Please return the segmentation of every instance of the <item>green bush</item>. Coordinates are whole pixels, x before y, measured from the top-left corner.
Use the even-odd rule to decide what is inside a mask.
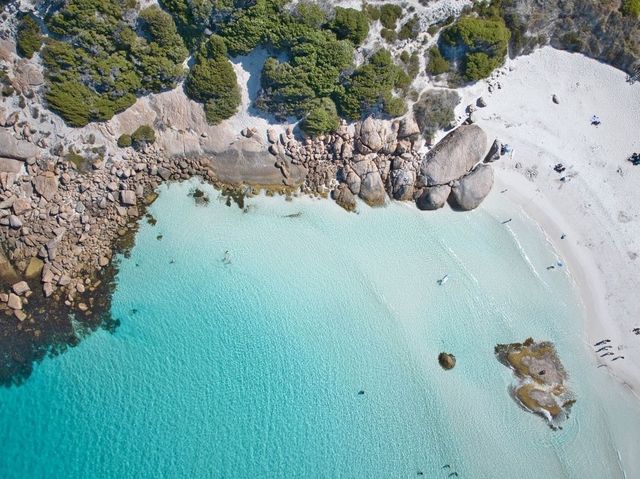
[[[151,126],[147,125],[140,125],[131,135],[131,141],[134,148],[139,148],[148,144],[152,144],[156,141],[155,132]]]
[[[432,46],[428,52],[428,59],[427,63],[426,70],[430,75],[435,76],[442,74],[449,71],[450,66],[448,61],[443,57],[440,51],[437,46]]]
[[[431,142],[435,133],[439,130],[446,128],[453,122],[455,118],[454,109],[461,100],[457,92],[450,90],[429,90],[421,95],[418,101],[414,104],[413,109],[415,118],[422,133],[427,140]]]
[[[403,24],[398,33],[398,39],[401,40],[415,39],[419,33],[418,28],[419,20],[417,16],[413,16],[413,17],[404,24]]]
[[[420,61],[418,53],[414,52],[410,55],[406,50],[401,53],[400,60],[405,64],[406,68],[406,72],[408,76],[411,80],[415,79],[419,73],[420,69]]]
[[[621,11],[624,15],[633,17],[637,18],[640,17],[640,0],[623,0],[621,7]]]
[[[381,11],[380,13],[380,8],[376,6],[367,4],[368,5],[365,5],[364,11],[367,17],[372,21],[376,21],[380,19]]]
[[[486,53],[480,52],[470,53],[465,57],[464,72],[465,79],[472,81],[476,81],[488,77],[496,67],[496,62],[491,59]]]
[[[371,113],[381,112],[391,116],[398,116],[398,112],[402,110],[399,103],[405,100],[393,98],[392,93],[406,77],[406,73],[394,63],[389,51],[382,49],[377,51],[369,58],[368,62],[357,68],[335,95],[337,107],[341,114],[350,120],[357,120]]]
[[[399,5],[391,4],[385,4],[380,7],[380,20],[384,28],[395,30],[397,25],[397,21],[402,15],[403,10]]]
[[[185,82],[185,91],[190,98],[204,104],[207,121],[211,124],[215,124],[232,116],[238,109],[241,99],[235,71],[226,56],[227,50],[223,38],[213,34],[206,43],[202,45],[194,59],[194,64],[189,73]]]
[[[40,50],[43,38],[38,24],[32,15],[26,14],[20,18],[16,35],[16,47],[19,54],[26,58],[32,58],[33,54]]]
[[[380,34],[381,36],[386,42],[391,43],[395,42],[397,39],[397,34],[395,30],[383,28]]]
[[[331,24],[331,28],[335,33],[338,39],[345,39],[350,41],[355,45],[361,44],[367,36],[369,31],[369,25],[367,17],[363,12],[350,8],[345,8],[337,7],[335,10],[335,17]]]
[[[316,102],[302,122],[301,127],[308,135],[315,136],[321,134],[334,132],[339,126],[339,118],[336,109],[335,103],[330,98],[324,98]]]
[[[127,134],[123,134],[118,138],[117,143],[118,147],[123,148],[129,147],[132,146],[132,136]]]
[[[462,50],[462,74],[467,81],[474,81],[486,77],[503,62],[507,52],[510,33],[502,19],[488,19],[472,17],[464,17],[442,32],[442,42],[443,46],[455,52]]]
[[[327,23],[327,16],[324,10],[316,3],[308,1],[301,1],[296,5],[294,13],[294,18],[306,26],[315,29],[320,29],[323,25]]]

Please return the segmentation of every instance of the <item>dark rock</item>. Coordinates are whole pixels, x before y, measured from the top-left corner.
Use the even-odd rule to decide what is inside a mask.
[[[438,357],[438,360],[441,367],[446,370],[449,370],[455,367],[456,361],[456,359],[454,355],[449,353],[443,352],[441,352]]]
[[[336,189],[332,191],[332,197],[336,202],[341,207],[348,211],[354,211],[356,208],[356,201],[355,197],[349,188],[346,184],[342,183]]]
[[[492,144],[489,150],[483,161],[485,163],[490,163],[498,160],[501,156],[502,144],[497,138]]]

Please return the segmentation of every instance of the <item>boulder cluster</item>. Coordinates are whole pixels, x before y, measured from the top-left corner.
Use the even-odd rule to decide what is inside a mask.
[[[86,314],[91,314],[90,292],[98,286],[96,272],[110,265],[116,240],[135,227],[146,205],[155,199],[155,190],[161,181],[189,179],[195,175],[214,182],[210,159],[174,159],[163,157],[151,147],[140,153],[132,152],[121,159],[111,158],[105,160],[98,157],[87,164],[83,172],[60,148],[42,149],[37,129],[24,120],[10,125],[0,121],[0,242],[5,253],[0,252],[0,270],[5,283],[13,284],[12,291],[0,294],[0,309],[13,313],[20,322],[27,318],[23,306],[28,302],[31,288],[21,279],[34,283],[39,282],[45,297],[54,296]]]
[[[289,165],[300,165],[306,169],[303,191],[310,193],[332,193],[333,198],[347,210],[355,209],[357,196],[371,206],[383,205],[387,196],[400,201],[414,201],[421,210],[433,210],[443,207],[448,201],[454,209],[469,210],[476,208],[489,193],[493,184],[493,170],[489,163],[500,157],[499,143],[495,142],[487,155],[488,143],[487,136],[479,126],[472,124],[463,124],[449,133],[426,154],[421,154],[422,135],[413,117],[409,117],[393,122],[369,118],[350,127],[343,125],[336,133],[298,142],[290,132],[278,135],[272,130],[268,132],[269,150],[276,159],[276,166],[281,169],[285,184],[293,185],[288,171]]]

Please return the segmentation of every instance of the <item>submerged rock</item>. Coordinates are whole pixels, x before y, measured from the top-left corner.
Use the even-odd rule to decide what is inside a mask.
[[[502,364],[512,369],[516,378],[516,383],[511,390],[512,395],[516,402],[526,410],[540,415],[546,418],[550,426],[555,429],[568,418],[570,410],[575,401],[575,395],[565,386],[568,376],[558,356],[553,343],[547,341],[535,342],[532,338],[528,338],[524,343],[498,344],[495,348],[496,357]]]
[[[449,353],[443,352],[441,352],[438,357],[438,360],[441,367],[446,370],[449,370],[455,367],[456,361],[456,359],[454,355]]]

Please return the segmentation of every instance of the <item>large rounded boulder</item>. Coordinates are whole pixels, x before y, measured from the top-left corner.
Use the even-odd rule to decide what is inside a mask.
[[[452,188],[452,192],[449,198],[450,203],[453,208],[466,211],[477,208],[490,192],[494,182],[494,175],[492,167],[485,164],[480,164],[472,172],[460,179],[458,183]]]
[[[421,161],[420,172],[424,182],[429,186],[442,185],[447,184],[463,176],[482,160],[487,148],[488,139],[485,133],[478,125],[462,125],[445,136]]]
[[[443,207],[445,204],[451,192],[451,187],[448,185],[440,185],[438,186],[428,187],[424,188],[422,192],[416,200],[417,207],[421,210],[435,210]]]
[[[377,170],[368,173],[362,177],[361,185],[359,195],[369,206],[380,206],[384,204],[386,196],[384,184],[378,171]]]

